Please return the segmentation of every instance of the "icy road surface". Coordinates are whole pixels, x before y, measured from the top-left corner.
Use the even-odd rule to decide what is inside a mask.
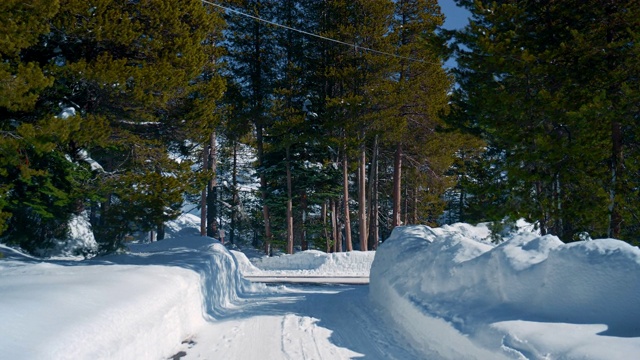
[[[387,323],[370,302],[368,285],[347,286],[343,285],[287,285],[275,288],[278,293],[257,295],[248,299],[229,316],[206,324],[196,336],[185,343],[181,359],[293,359],[297,360],[308,359],[414,359],[420,358]]]

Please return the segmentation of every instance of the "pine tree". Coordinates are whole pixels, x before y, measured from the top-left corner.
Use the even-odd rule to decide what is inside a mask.
[[[240,98],[235,103],[241,102],[245,104],[245,108],[237,108],[233,115],[240,119],[247,118],[252,122],[255,129],[257,156],[257,168],[260,179],[260,191],[262,199],[262,208],[264,231],[264,242],[265,252],[270,253],[270,247],[272,239],[272,223],[270,211],[268,204],[270,191],[268,187],[269,180],[266,173],[265,158],[265,133],[271,124],[267,115],[271,106],[269,100],[273,90],[273,84],[275,64],[272,38],[271,33],[272,29],[260,21],[235,14],[227,14],[228,30],[227,38],[229,43],[227,50],[228,70],[238,85]],[[268,0],[234,0],[225,2],[232,8],[255,17],[266,19],[272,19],[272,11],[275,2]]]
[[[455,147],[447,133],[438,133],[439,129],[444,125],[441,116],[447,109],[448,95],[452,81],[442,67],[443,52],[444,48],[436,34],[437,27],[442,24],[443,19],[436,1],[423,1],[403,0],[396,2],[392,37],[398,53],[402,57],[395,63],[393,76],[383,88],[378,107],[382,110],[376,126],[384,132],[383,142],[392,148],[393,156],[392,227],[401,224],[402,207],[404,208],[405,222],[427,222],[434,225],[438,210],[442,205],[439,200],[447,186],[446,172],[452,161]],[[428,207],[419,210],[415,204],[423,204]],[[407,212],[411,208],[412,216]],[[411,192],[411,199],[406,197]]]
[[[625,171],[624,145],[635,120],[632,109],[638,106],[632,79],[637,78],[637,72],[625,65],[627,57],[637,54],[637,36],[633,30],[638,28],[638,2],[593,1],[579,4],[545,1],[532,6],[526,1],[473,2],[464,1],[474,15],[471,25],[456,36],[468,50],[459,48],[458,63],[462,66],[457,76],[460,86],[457,104],[458,114],[472,127],[480,130],[491,147],[499,150],[509,194],[498,195],[512,218],[525,217],[538,223],[542,232],[555,234],[566,240],[573,240],[578,233],[586,231],[595,236],[622,235],[623,209],[630,209],[623,199],[635,191],[620,185],[628,182]]]
[[[357,165],[359,175],[358,188],[358,228],[360,248],[365,251],[368,247],[367,226],[366,181],[367,147],[375,137],[368,116],[376,110],[373,106],[376,89],[388,73],[389,59],[361,48],[368,48],[389,52],[391,48],[387,35],[393,13],[393,4],[388,1],[347,2],[343,1],[328,1],[327,6],[327,18],[336,24],[328,27],[328,31],[323,34],[347,43],[354,44],[354,48],[333,44],[326,51],[331,62],[327,67],[329,89],[327,94],[329,99],[327,106],[328,115],[332,120],[335,129],[339,129],[336,134],[342,141],[340,146],[344,176],[343,185],[345,189],[343,198],[345,222],[344,221],[347,250],[352,250],[351,242],[349,196],[349,175],[352,170],[350,163]]]
[[[37,247],[44,247],[55,237],[64,237],[66,230],[66,223],[74,206],[76,194],[73,190],[75,182],[81,182],[81,174],[56,151],[56,142],[68,140],[69,130],[65,121],[53,118],[50,114],[42,114],[35,107],[42,92],[53,83],[53,78],[46,75],[40,63],[23,58],[23,53],[38,42],[41,36],[50,31],[49,20],[57,14],[60,4],[56,1],[36,1],[26,4],[16,1],[7,1],[0,5],[0,31],[3,35],[0,43],[0,232],[7,241],[20,244],[27,250],[35,251]]]
[[[215,73],[216,41],[219,37],[222,23],[198,1],[180,2],[173,0],[128,2],[124,3],[106,0],[89,3],[72,0],[60,1],[59,11],[46,23],[49,30],[38,38],[38,42],[20,51],[20,59],[24,64],[37,63],[53,80],[52,85],[38,94],[35,110],[9,113],[4,119],[15,119],[24,135],[27,146],[23,152],[29,156],[28,167],[39,175],[35,178],[22,175],[28,189],[34,193],[28,198],[38,198],[39,191],[54,203],[43,203],[41,208],[48,211],[61,206],[61,219],[83,210],[86,206],[91,209],[94,231],[106,250],[118,247],[127,233],[136,230],[162,229],[162,222],[177,216],[184,192],[194,192],[199,178],[194,180],[189,161],[179,162],[174,159],[182,151],[187,151],[186,142],[197,142],[206,137],[215,121],[215,100],[221,96],[224,85]],[[14,220],[23,222],[29,215]],[[47,237],[60,237],[58,232]]]

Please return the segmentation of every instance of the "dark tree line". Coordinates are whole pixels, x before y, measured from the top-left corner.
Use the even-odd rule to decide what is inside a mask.
[[[486,142],[485,152],[467,154],[475,159],[468,164],[470,179],[460,189],[466,193],[459,207],[461,215],[469,219],[485,219],[489,209],[494,220],[504,216],[514,219],[521,217],[537,222],[543,234],[554,234],[566,241],[576,240],[585,232],[594,237],[615,237],[638,243],[639,238],[640,194],[638,126],[640,119],[639,67],[640,3],[633,1],[594,0],[579,2],[547,1],[458,1],[474,14],[470,25],[456,34],[459,69],[455,72],[460,86],[454,96],[454,118],[457,125],[467,128]]]
[[[152,230],[161,240],[165,221],[177,218],[186,199],[202,208],[202,234],[217,237],[223,229],[227,241],[250,240],[268,252],[275,246],[292,253],[295,246],[335,251],[375,249],[395,225],[461,221],[472,222],[524,218],[537,223],[543,234],[554,234],[569,242],[586,234],[639,241],[639,79],[638,42],[640,7],[635,1],[594,0],[577,3],[550,1],[458,1],[473,13],[470,25],[457,33],[440,30],[443,18],[436,0],[229,0],[216,3],[236,11],[341,42],[337,43],[278,27],[195,0],[80,1],[72,0],[8,0],[0,6],[0,238],[33,251],[65,236],[70,217],[85,213],[104,252],[120,248],[129,233]],[[459,68],[447,73],[441,64],[453,52]]]
[[[266,252],[273,243],[291,253],[296,245],[303,249],[313,246],[330,251],[375,249],[379,241],[400,223],[435,223],[444,207],[442,196],[449,180],[444,173],[454,158],[456,143],[452,134],[436,133],[444,125],[442,117],[448,106],[446,97],[453,81],[442,68],[445,51],[444,40],[435,34],[443,19],[436,1],[286,1],[248,0],[225,2],[233,10],[355,46],[348,46],[276,27],[230,12],[225,17],[229,26],[226,33],[229,82],[238,89],[230,102],[241,107],[229,114],[230,120],[253,123],[247,131],[255,135],[257,174],[260,180],[262,238]],[[366,49],[374,49],[389,55],[371,52]]]

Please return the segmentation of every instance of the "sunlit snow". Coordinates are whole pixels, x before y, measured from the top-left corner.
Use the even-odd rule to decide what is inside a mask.
[[[128,253],[83,260],[71,257],[40,260],[0,244],[0,357],[10,359],[287,359],[634,359],[640,352],[640,250],[618,240],[606,239],[564,244],[554,237],[521,231],[497,246],[489,242],[487,227],[459,224],[438,228],[419,226],[397,228],[376,252],[325,254],[315,250],[269,258],[228,250],[214,239],[191,235],[196,221],[191,217],[171,225],[172,238],[149,244],[132,244]],[[264,285],[248,282],[242,275],[368,276],[370,267],[370,285]],[[80,237],[88,234],[78,229],[75,233]],[[77,227],[87,226],[79,220]]]

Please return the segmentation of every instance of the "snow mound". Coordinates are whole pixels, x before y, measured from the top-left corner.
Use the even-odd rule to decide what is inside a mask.
[[[500,321],[541,321],[554,323],[605,324],[607,329],[603,334],[630,337],[640,336],[640,267],[640,249],[612,238],[566,244],[553,236],[539,236],[533,233],[520,232],[497,247],[481,240],[483,230],[458,225],[434,229],[424,226],[396,227],[388,240],[379,247],[371,270],[370,283],[372,300],[393,313],[400,307],[411,308],[404,313],[414,312],[423,314],[422,319],[435,316],[451,322],[461,331],[471,333],[478,330],[479,325]],[[428,331],[419,325],[420,320],[413,314],[403,325],[407,331]],[[387,301],[390,293],[399,298],[395,304]],[[501,342],[492,343],[499,349]]]
[[[253,284],[241,276],[236,258],[218,241],[209,237],[195,236],[186,236],[178,238],[172,238],[148,244],[130,244],[131,253],[114,256],[118,264],[143,264],[147,265],[160,264],[187,268],[198,273],[201,279],[201,291],[204,298],[204,306],[205,314],[214,318],[226,313],[225,309],[233,306],[234,302],[239,301],[239,294],[251,291],[259,291],[260,286]]]
[[[255,258],[251,260],[256,269],[260,270],[260,274],[282,274],[317,275],[321,276],[325,275],[334,276],[346,275],[353,276],[368,276],[370,271],[375,254],[372,250],[368,252],[355,251],[343,253],[327,253],[316,250],[308,250],[289,255],[284,255],[272,257]],[[251,273],[245,273],[245,275],[251,275]],[[249,271],[255,271],[253,268]]]
[[[262,271],[251,263],[247,256],[243,252],[234,250],[230,250],[230,252],[235,258],[237,262],[240,273],[244,275],[256,275],[261,273]]]
[[[259,291],[263,288],[249,283],[240,276],[235,258],[217,241],[204,237],[184,237],[147,244],[132,245],[130,253],[95,258],[83,261],[39,261],[5,247],[1,249],[5,256],[0,262],[0,324],[10,325],[0,327],[0,347],[3,351],[3,357],[14,359],[157,359],[168,358],[180,348],[181,342],[195,334],[207,319],[213,319],[229,312],[240,299],[244,291]]]
[[[200,236],[200,224],[201,222],[200,217],[193,214],[184,213],[174,220],[169,221],[165,223],[165,238],[173,238],[185,236]]]

